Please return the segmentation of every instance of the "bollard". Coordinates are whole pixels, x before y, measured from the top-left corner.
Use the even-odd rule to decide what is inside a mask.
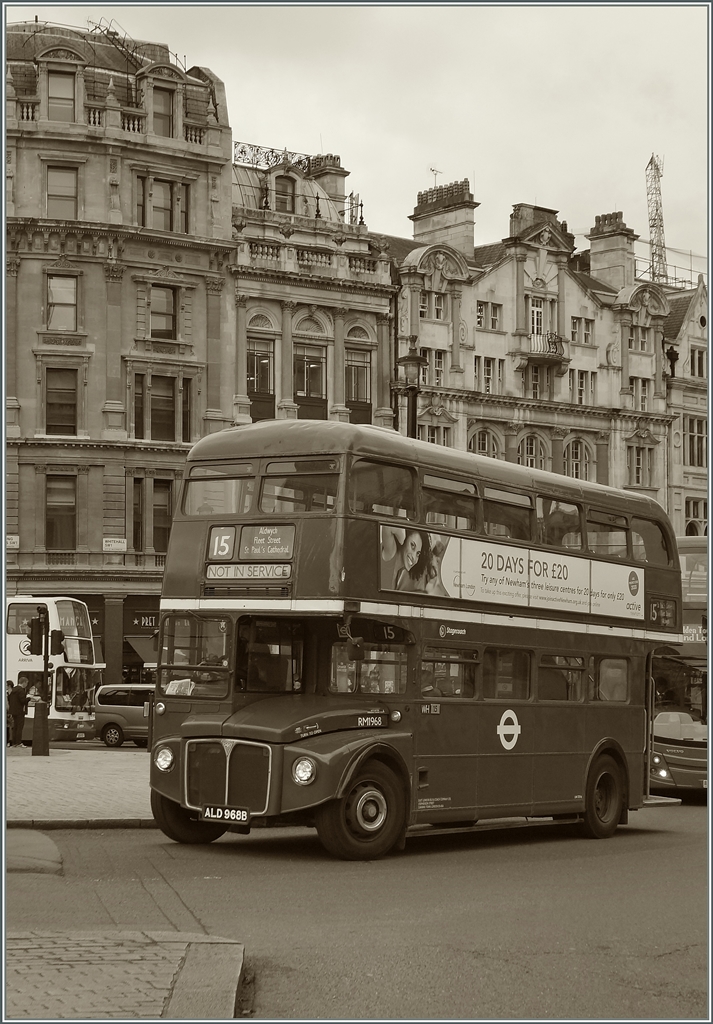
[[[42,700],[37,702],[34,706],[33,734],[32,739],[32,756],[49,756],[48,705],[46,701]]]

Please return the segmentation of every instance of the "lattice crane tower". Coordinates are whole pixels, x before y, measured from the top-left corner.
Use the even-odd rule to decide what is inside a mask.
[[[650,236],[651,256],[651,276],[653,281],[667,283],[668,281],[663,211],[660,179],[663,175],[663,162],[653,154],[646,168],[647,194]]]

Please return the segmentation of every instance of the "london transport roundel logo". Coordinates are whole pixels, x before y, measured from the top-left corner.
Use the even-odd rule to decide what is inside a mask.
[[[638,574],[634,571],[632,571],[629,576],[628,580],[628,584],[631,595],[635,597],[638,592],[639,586],[639,581]]]
[[[503,747],[507,750],[512,750],[515,746],[521,732],[521,727],[514,711],[510,710],[506,710],[502,715],[496,730]]]

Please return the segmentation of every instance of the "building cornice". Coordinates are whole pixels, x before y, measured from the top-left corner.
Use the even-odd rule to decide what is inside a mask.
[[[254,270],[246,266],[230,266],[229,269],[237,281],[241,278],[253,282],[258,281],[274,285],[278,284],[287,287],[296,287],[317,290],[321,289],[331,291],[350,291],[388,298],[400,291],[398,286],[379,284],[372,284],[345,279],[328,278],[312,276],[306,277],[283,271],[271,272],[262,268]]]

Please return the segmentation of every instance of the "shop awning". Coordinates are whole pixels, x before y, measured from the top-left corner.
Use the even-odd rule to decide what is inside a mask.
[[[137,635],[139,636],[125,636],[124,638],[143,662],[145,668],[156,668],[157,662],[157,651],[153,637],[149,636]]]

